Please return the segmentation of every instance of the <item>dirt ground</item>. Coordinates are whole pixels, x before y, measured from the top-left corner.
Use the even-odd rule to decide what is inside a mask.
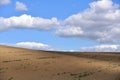
[[[10,47],[6,46],[0,46],[0,80],[120,80],[120,53],[104,53],[86,52],[88,53],[83,52],[79,53],[71,52],[58,52],[40,51],[30,50],[19,48]]]

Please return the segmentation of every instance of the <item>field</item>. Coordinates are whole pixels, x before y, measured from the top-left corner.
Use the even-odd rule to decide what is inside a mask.
[[[12,47],[6,46],[0,46],[0,80],[120,80],[120,53],[108,53],[110,52],[105,53],[99,52],[100,53],[90,52],[55,52],[45,51],[31,50],[19,48]]]

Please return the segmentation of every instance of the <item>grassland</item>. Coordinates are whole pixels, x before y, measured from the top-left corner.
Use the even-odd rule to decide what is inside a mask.
[[[120,53],[111,53],[109,52],[105,53],[85,52],[56,52],[31,50],[19,48],[4,46],[0,46],[0,80],[120,80]]]

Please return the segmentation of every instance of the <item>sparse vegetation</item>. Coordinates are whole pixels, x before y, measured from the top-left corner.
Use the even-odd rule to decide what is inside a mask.
[[[15,61],[23,61],[19,59],[20,60],[12,60]]]
[[[118,76],[114,79],[116,80],[120,80],[120,76]]]
[[[81,80],[81,78],[89,76],[93,74],[95,72],[82,72],[84,73],[79,73],[75,74],[71,73],[70,75],[73,77],[79,79],[77,80]]]
[[[1,61],[4,63],[12,62],[23,61],[19,59],[17,60],[11,60]]]
[[[0,73],[4,73],[8,68],[9,67],[3,68],[5,67],[1,68],[0,69]]]
[[[13,80],[13,77],[11,77],[7,80]]]
[[[38,57],[40,58],[36,58],[39,59],[52,59],[57,57]]]
[[[33,55],[31,54],[21,54],[24,55]]]
[[[8,61],[3,61],[3,63],[5,63],[12,62],[10,60]]]
[[[93,63],[90,61],[86,62],[89,63]]]
[[[23,59],[26,60],[31,60],[29,59]]]
[[[60,73],[57,73],[57,75],[60,75]]]
[[[22,49],[10,48],[9,50],[5,49],[4,50],[0,52],[0,80],[19,80],[17,79],[30,80],[51,80],[55,79],[56,80],[107,80],[120,80],[119,74],[120,70],[120,54],[115,54],[107,53],[107,56],[106,54],[90,53],[80,53],[74,52],[76,53],[62,52],[40,51],[26,50]],[[5,79],[4,78],[2,79],[1,76],[3,76],[4,74]],[[1,54],[1,52],[4,53],[6,54]],[[9,52],[11,53],[8,53]]]

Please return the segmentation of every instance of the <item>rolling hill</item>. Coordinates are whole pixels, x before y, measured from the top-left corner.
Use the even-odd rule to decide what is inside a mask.
[[[109,52],[104,53],[102,52],[96,53],[98,52],[62,52],[46,51],[32,50],[20,48],[18,48],[7,46],[0,46],[0,80],[120,80],[120,55],[119,53]]]

